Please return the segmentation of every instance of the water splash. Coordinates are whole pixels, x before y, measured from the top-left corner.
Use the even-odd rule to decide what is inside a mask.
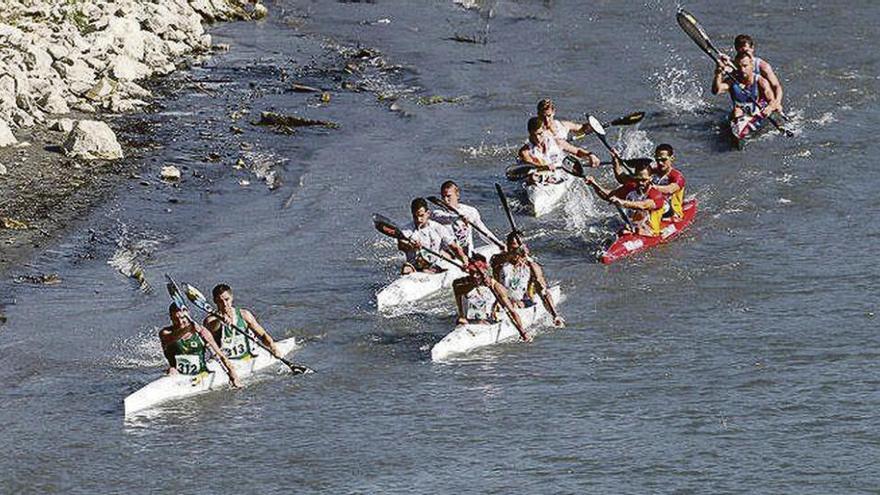
[[[694,114],[709,107],[708,102],[703,99],[704,86],[706,82],[695,74],[681,67],[685,65],[679,55],[672,54],[661,71],[654,72],[650,79],[655,85],[660,105],[664,110],[674,115],[685,113]],[[704,78],[708,81],[708,75]]]

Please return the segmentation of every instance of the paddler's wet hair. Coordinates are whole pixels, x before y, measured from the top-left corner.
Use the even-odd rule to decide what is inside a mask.
[[[215,286],[212,291],[212,296],[214,300],[218,299],[220,295],[227,291],[231,293],[233,291],[229,285],[221,283]]]
[[[674,150],[671,144],[663,143],[656,146],[655,150],[655,154],[656,154],[662,151],[666,151],[670,156],[674,155]]]
[[[186,308],[182,308],[177,305],[177,303],[172,302],[169,306],[168,310],[169,312],[169,316],[170,316],[179,311],[183,311]]]
[[[541,118],[537,117],[531,117],[528,122],[527,127],[529,134],[532,134],[543,127],[543,122]]]
[[[734,46],[738,51],[741,46],[748,46],[753,47],[755,46],[754,41],[749,35],[744,34],[740,34],[735,37]]]
[[[513,231],[509,232],[506,238],[506,244],[509,245],[515,240],[519,243],[521,244],[521,233],[517,231]]]
[[[540,115],[549,108],[555,108],[555,105],[551,99],[546,98],[539,101],[537,105],[537,111],[538,115]]]
[[[451,180],[447,180],[442,184],[440,189],[441,193],[446,190],[453,187],[458,191],[460,191],[460,187],[455,182]]]
[[[411,213],[414,214],[420,209],[428,210],[428,204],[425,199],[421,197],[416,197],[418,198],[413,199],[411,203]]]
[[[735,56],[734,61],[735,63],[739,64],[743,59],[748,58],[753,59],[753,56],[747,52],[740,52]]]

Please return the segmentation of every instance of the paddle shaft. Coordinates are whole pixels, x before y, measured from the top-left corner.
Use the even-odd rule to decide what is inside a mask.
[[[459,210],[440,198],[429,196],[427,199],[456,215],[461,219],[469,224],[483,236],[503,250],[505,248],[504,244],[499,241],[487,231],[481,227],[469,221]]]
[[[383,229],[379,229],[377,224],[377,228],[380,232],[400,240],[406,241],[411,243],[415,241],[403,234],[402,230],[386,218],[380,215],[375,215],[382,218],[384,220],[376,220],[374,216],[374,226],[379,222],[384,223],[393,230],[393,234],[388,232]],[[465,266],[459,262],[436,251],[420,245],[419,249],[423,250],[426,252],[444,260],[452,264],[462,270],[465,270]]]
[[[508,203],[506,196],[503,191],[502,187],[497,183],[495,183],[495,187],[505,213],[511,228],[513,232],[521,233],[517,227]]]

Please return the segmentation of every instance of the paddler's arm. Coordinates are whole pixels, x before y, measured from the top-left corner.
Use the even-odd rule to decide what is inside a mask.
[[[569,154],[574,155],[580,158],[588,159],[591,167],[595,168],[600,165],[600,160],[595,154],[583,148],[575,146],[563,140],[556,140],[562,149],[562,150]]]
[[[653,210],[657,209],[655,201],[650,199],[641,200],[637,201],[621,199],[621,198],[612,195],[609,200],[612,204],[616,204],[624,208],[639,210]]]
[[[462,277],[453,281],[453,287],[458,317],[457,322],[459,324],[468,324],[467,320],[464,314],[463,300],[466,294],[472,289],[473,285],[471,282],[469,277]]]
[[[778,105],[778,110],[782,113],[783,87],[771,65],[764,60],[762,60],[760,66],[760,72],[770,84],[774,93],[776,101]]]
[[[611,201],[609,200],[611,192],[605,189],[596,182],[592,176],[588,176],[584,178],[585,183],[592,187],[596,194],[602,199],[606,201]]]
[[[176,366],[176,362],[175,355],[169,344],[166,340],[166,336],[170,333],[167,328],[163,328],[159,333],[160,342],[161,344],[163,353],[166,359],[169,364],[169,369],[165,372],[168,374],[177,374]]]
[[[282,357],[272,337],[259,323],[252,313],[246,309],[241,309],[241,314],[247,325],[263,342],[271,351],[274,356],[279,358]]]
[[[465,219],[467,221],[472,224],[479,229],[481,229],[487,233],[490,240],[500,245],[504,245],[504,242],[499,239],[484,223],[481,218],[481,217],[477,211],[475,218],[469,220]]]
[[[518,157],[522,162],[533,165],[537,167],[546,167],[546,165],[539,159],[533,155],[530,151],[529,145],[525,145],[520,148],[518,153]]]
[[[220,360],[230,379],[232,386],[236,388],[240,388],[241,384],[237,374],[228,357],[225,355],[217,344],[210,332],[206,328],[194,322],[193,324],[199,334],[218,359]]]
[[[591,126],[587,123],[578,123],[571,121],[565,120],[561,120],[561,124],[567,128],[570,132],[578,134],[586,135],[593,132]]]
[[[615,179],[621,184],[623,184],[631,180],[631,176],[626,173],[623,166],[623,162],[617,154],[612,155],[612,159],[614,175]]]
[[[761,115],[767,116],[771,115],[774,111],[781,110],[781,105],[780,101],[776,96],[770,83],[765,79],[762,78],[758,80],[761,93],[765,99],[770,103],[761,110]]]
[[[543,270],[539,264],[532,260],[530,258],[528,262],[534,282],[537,287],[540,296],[545,307],[554,319],[554,324],[559,327],[564,326],[564,320],[558,313],[549,291],[547,282],[544,275]]]
[[[717,95],[730,90],[730,86],[725,80],[725,73],[721,65],[716,65],[712,86],[712,94]]]
[[[525,330],[519,315],[512,304],[503,285],[493,279],[488,279],[489,283],[489,287],[495,296],[497,301],[505,310],[517,329],[523,341],[527,342],[530,340]]]
[[[673,194],[679,191],[681,187],[678,183],[672,182],[666,185],[654,185],[653,188],[658,191],[664,194],[669,195]]]

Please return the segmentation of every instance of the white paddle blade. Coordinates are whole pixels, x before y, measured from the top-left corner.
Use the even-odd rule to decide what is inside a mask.
[[[599,120],[594,117],[595,116],[589,115],[588,120],[589,124],[593,131],[600,135],[604,136],[606,134],[605,130]]]
[[[206,298],[198,289],[189,284],[184,284],[184,290],[188,299],[192,302],[197,304],[206,302]],[[198,304],[201,306],[203,304]]]

